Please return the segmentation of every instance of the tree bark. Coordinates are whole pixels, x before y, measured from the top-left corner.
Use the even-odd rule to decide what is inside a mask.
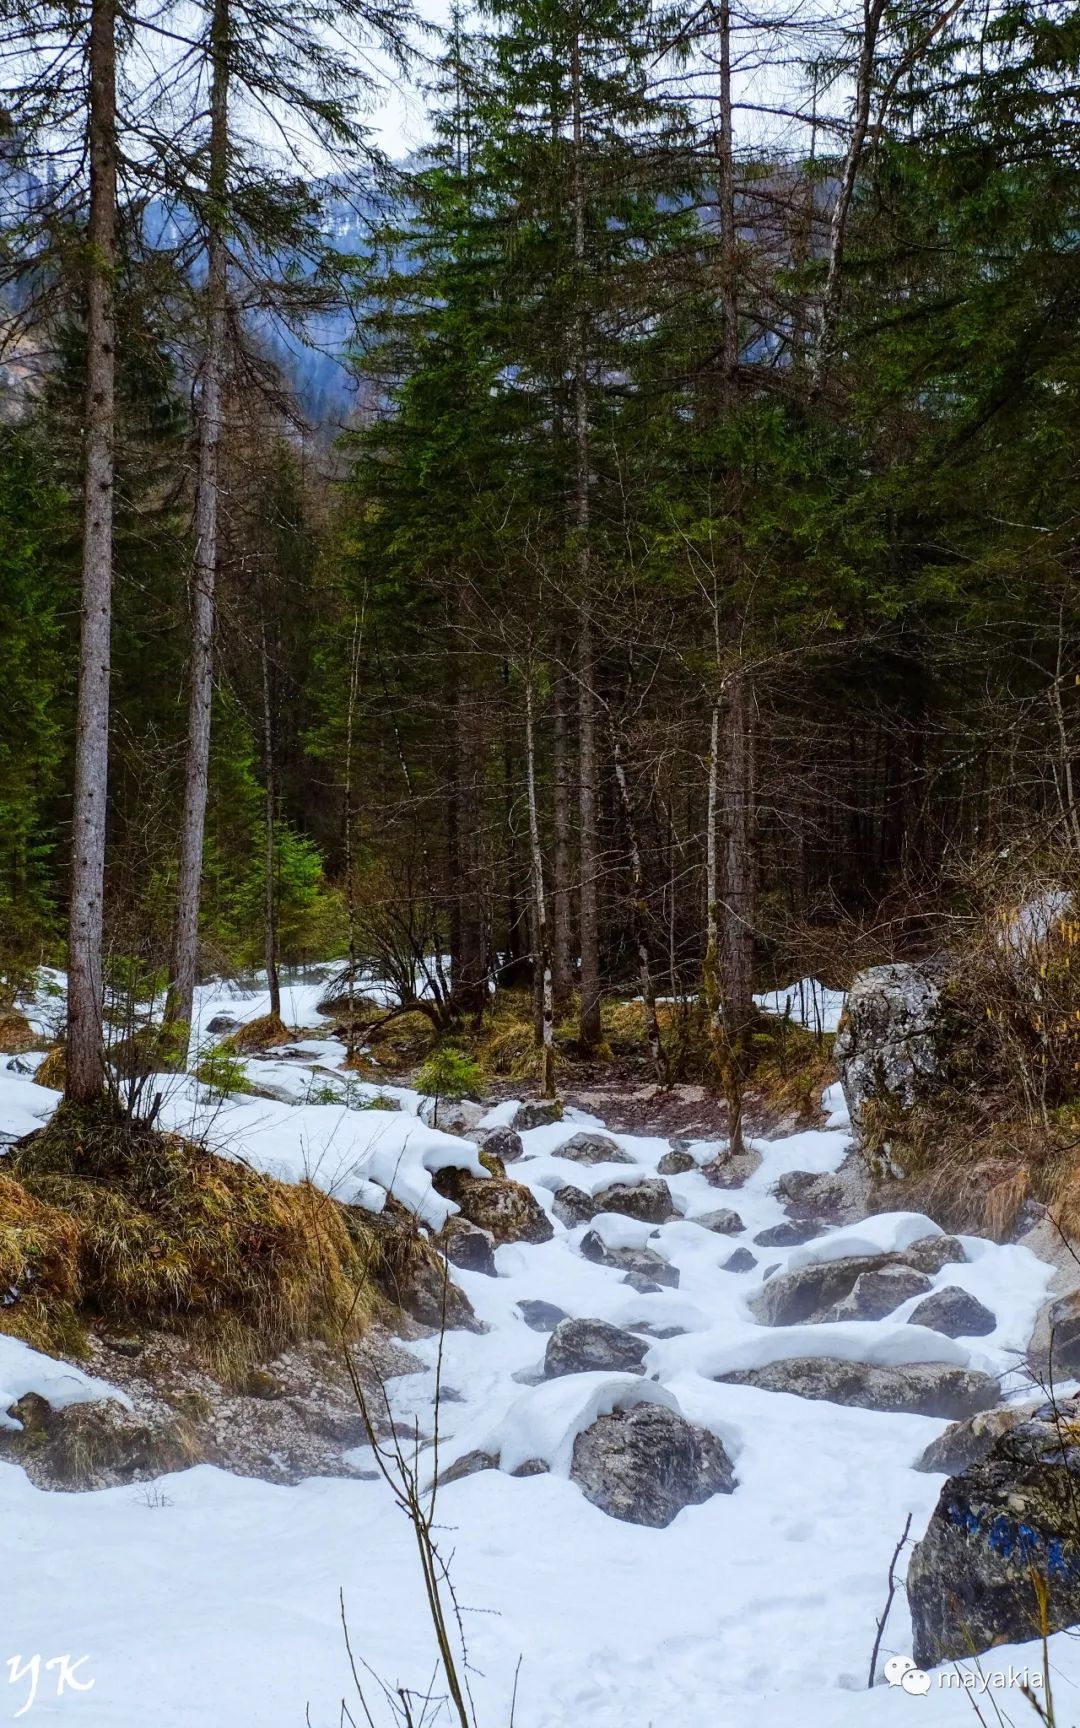
[[[580,978],[581,999],[579,1029],[580,1041],[587,1049],[596,1046],[601,1039],[598,890],[599,847],[596,808],[596,711],[590,544],[591,520],[590,479],[591,475],[586,326],[584,295],[586,244],[583,115],[579,35],[575,32],[571,47],[575,291],[578,300],[574,347],[575,509],[580,616],[578,651],[579,709],[579,848],[580,870],[579,896]]]
[[[536,788],[532,669],[526,675],[526,758],[529,826],[536,942],[535,962],[541,978],[539,1025],[537,1029],[540,1056],[539,1085],[541,1097],[555,1097],[554,1060],[554,995],[549,934]]]
[[[739,354],[737,290],[737,244],[731,51],[731,0],[721,0],[719,16],[720,38],[720,127],[718,173],[721,233],[720,238],[720,293],[722,324],[721,362],[722,406],[729,407],[733,394]]]
[[[108,770],[114,483],[115,391],[115,320],[114,289],[117,237],[116,0],[92,0],[89,39],[89,125],[90,206],[87,245],[87,377],[81,627],[73,821],[69,957],[66,1097],[74,1103],[92,1103],[102,1096],[104,1085],[102,948]]]
[[[209,771],[214,648],[215,594],[220,499],[220,456],[223,390],[227,337],[227,248],[225,238],[229,136],[229,0],[215,0],[211,29],[210,153],[206,299],[207,325],[199,416],[197,491],[195,521],[195,551],[191,593],[192,625],[188,735],[184,805],[166,1022],[175,1029],[177,1062],[183,1063],[191,1025],[198,964],[199,912]]]
[[[277,961],[276,898],[276,848],[275,841],[276,793],[270,670],[264,621],[261,631],[261,657],[264,747],[265,846],[265,961],[270,1002],[270,1013],[280,1019],[281,1013],[281,997]]]
[[[569,1004],[574,984],[574,964],[572,934],[571,873],[571,769],[569,751],[568,691],[565,677],[561,672],[556,683],[553,734],[554,804],[553,956],[553,986],[556,1012],[564,1012]]]
[[[649,951],[643,862],[636,820],[626,772],[622,742],[616,730],[612,739],[615,775],[626,826],[631,865],[631,884],[634,940],[638,959],[639,982],[642,996],[647,1041],[658,1085],[668,1085],[668,1069],[659,1024]]]
[[[754,1013],[753,992],[753,963],[755,900],[753,845],[753,783],[752,694],[746,673],[741,673],[732,681],[729,717],[729,744],[726,783],[726,823],[721,944],[721,999],[728,1058],[733,1070],[726,1083],[732,1117],[728,1132],[733,1150],[742,1149],[741,1100]]]

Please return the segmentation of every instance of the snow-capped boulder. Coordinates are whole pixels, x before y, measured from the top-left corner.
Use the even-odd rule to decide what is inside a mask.
[[[553,1216],[568,1228],[573,1228],[592,1219],[600,1208],[590,1195],[573,1185],[569,1184],[559,1189],[554,1196],[551,1208]]]
[[[690,1221],[715,1234],[728,1235],[737,1234],[744,1230],[745,1226],[739,1213],[731,1209],[721,1208],[694,1217]]]
[[[521,1299],[516,1305],[526,1325],[532,1330],[543,1333],[551,1333],[559,1323],[567,1318],[566,1312],[554,1304],[538,1299]]]
[[[696,1161],[689,1152],[679,1149],[675,1149],[663,1155],[656,1166],[659,1176],[677,1175],[690,1173],[696,1170],[697,1166]]]
[[[487,1113],[487,1106],[466,1099],[454,1100],[442,1098],[426,1098],[421,1101],[418,1113],[421,1121],[427,1126],[438,1129],[447,1134],[469,1137]]]
[[[618,1327],[597,1319],[564,1319],[556,1328],[549,1339],[545,1355],[544,1371],[547,1378],[583,1372],[603,1371],[641,1373],[648,1345],[644,1340]]]
[[[909,1317],[911,1323],[927,1327],[951,1338],[985,1336],[996,1330],[997,1322],[995,1314],[969,1292],[957,1286],[950,1286],[934,1292],[918,1305]]]
[[[620,1270],[630,1276],[644,1279],[655,1285],[677,1287],[679,1283],[679,1271],[649,1247],[608,1247],[598,1232],[592,1229],[584,1235],[579,1246],[583,1257],[595,1263]]]
[[[614,1213],[652,1224],[663,1224],[677,1215],[669,1185],[661,1178],[642,1178],[637,1181],[613,1184],[594,1195],[595,1211]]]
[[[867,1106],[874,1103],[903,1111],[932,1093],[940,1082],[945,1038],[943,993],[944,967],[940,959],[918,964],[894,964],[875,967],[858,975],[852,985],[834,1048],[843,1090],[855,1129],[862,1130],[867,1124]]]
[[[768,1247],[785,1247],[798,1246],[812,1240],[828,1227],[826,1221],[814,1219],[799,1220],[787,1219],[757,1233],[753,1239],[756,1245]]]
[[[863,1275],[879,1271],[891,1262],[887,1255],[873,1256],[850,1256],[834,1260],[817,1261],[773,1277],[751,1301],[750,1306],[757,1320],[771,1326],[791,1325],[821,1320],[852,1291],[856,1283]]]
[[[876,1320],[891,1314],[904,1302],[915,1296],[923,1295],[930,1290],[930,1282],[926,1275],[904,1265],[889,1265],[861,1274],[846,1297],[836,1304],[829,1318],[836,1320]]]
[[[538,1127],[551,1125],[562,1120],[564,1108],[560,1100],[535,1100],[520,1104],[516,1110],[510,1125],[513,1130],[519,1134]]]
[[[510,1128],[497,1126],[490,1128],[480,1128],[474,1131],[472,1137],[483,1154],[496,1156],[503,1165],[519,1160],[525,1154],[520,1135]]]
[[[916,1240],[903,1249],[901,1256],[903,1262],[932,1276],[939,1272],[947,1264],[965,1263],[968,1258],[966,1251],[956,1236],[940,1234]]]
[[[754,1256],[744,1247],[740,1246],[725,1260],[721,1264],[721,1269],[728,1272],[741,1273],[753,1270],[758,1264]]]
[[[885,1365],[825,1356],[780,1359],[759,1367],[723,1372],[716,1379],[816,1400],[886,1412],[917,1414],[957,1420],[1000,1402],[999,1382],[990,1375],[941,1362],[920,1362],[897,1365]]]
[[[634,1163],[632,1157],[626,1152],[608,1135],[592,1131],[576,1133],[558,1148],[557,1157],[585,1164],[615,1163],[628,1164]]]
[[[1049,1633],[1080,1624],[1080,1551],[1076,1531],[1076,1507],[1080,1486],[1080,1450],[1071,1443],[1071,1423],[1077,1413],[1066,1405],[1057,1417],[1048,1405],[997,1440],[987,1456],[946,1481],[925,1535],[912,1552],[907,1578],[916,1663],[925,1668],[953,1659],[968,1659],[996,1645],[1018,1643],[1040,1637],[1042,1610]]]
[[[433,1178],[437,1191],[457,1205],[462,1215],[472,1224],[491,1233],[497,1245],[509,1242],[544,1243],[554,1236],[553,1226],[544,1209],[526,1186],[505,1177],[487,1175],[482,1179],[466,1171],[454,1168],[445,1168]]]
[[[718,1493],[731,1493],[736,1485],[733,1468],[722,1443],[710,1432],[689,1422],[676,1411],[656,1404],[644,1404],[603,1415],[575,1440],[570,1474],[586,1498],[608,1515],[627,1522],[658,1528],[666,1527],[685,1507],[700,1504]]]
[[[439,1243],[451,1264],[465,1270],[475,1271],[494,1277],[496,1273],[494,1258],[494,1241],[490,1232],[471,1223],[458,1213],[448,1219],[439,1237]]]

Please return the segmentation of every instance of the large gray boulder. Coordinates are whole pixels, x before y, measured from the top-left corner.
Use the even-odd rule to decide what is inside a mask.
[[[915,1296],[923,1295],[930,1290],[930,1282],[924,1273],[903,1265],[887,1265],[878,1269],[862,1273],[846,1297],[836,1304],[831,1316],[834,1320],[875,1320],[883,1318],[894,1312],[901,1304]]]
[[[714,1435],[662,1405],[644,1404],[601,1417],[575,1440],[570,1474],[588,1500],[615,1519],[663,1529],[686,1507],[703,1503],[715,1494],[732,1492],[735,1486],[734,1470],[722,1444]]]
[[[957,1286],[950,1286],[934,1292],[918,1305],[909,1317],[910,1323],[923,1326],[953,1338],[989,1335],[996,1329],[997,1321],[994,1313],[967,1291]]]
[[[634,1161],[629,1153],[625,1152],[610,1136],[596,1132],[578,1132],[557,1149],[556,1156],[585,1164],[615,1163],[631,1165]]]
[[[519,1160],[523,1155],[523,1144],[519,1134],[506,1126],[475,1130],[472,1137],[481,1151],[497,1156],[504,1165]]]
[[[563,1186],[555,1193],[551,1207],[552,1215],[567,1228],[571,1229],[582,1223],[590,1222],[600,1208],[588,1193],[571,1184]]]
[[[563,1117],[563,1106],[561,1100],[535,1100],[520,1104],[516,1110],[510,1126],[518,1134],[538,1127],[552,1124],[561,1121]]]
[[[1038,1404],[1029,1402],[1022,1405],[1002,1405],[950,1424],[947,1429],[926,1447],[912,1467],[920,1472],[956,1475],[986,1458],[1000,1439],[1034,1414]]]
[[[943,992],[944,966],[940,959],[917,964],[889,964],[860,973],[852,985],[834,1048],[840,1078],[854,1127],[861,1132],[868,1127],[869,1107],[877,1103],[888,1111],[903,1111],[932,1094],[940,1084],[945,1037]]]
[[[488,1106],[468,1100],[454,1100],[442,1098],[426,1098],[421,1102],[418,1113],[420,1118],[426,1125],[452,1135],[469,1137],[487,1112]]]
[[[1080,1489],[1080,1449],[1074,1444],[1076,1411],[1067,1406],[1057,1415],[1047,1406],[996,1441],[988,1456],[946,1480],[925,1535],[912,1552],[907,1579],[916,1661],[923,1669],[954,1659],[967,1660],[996,1645],[1039,1639],[1043,1620],[1049,1633],[1080,1624],[1080,1539],[1076,1511]]]
[[[496,1276],[493,1236],[489,1232],[474,1225],[460,1215],[451,1215],[439,1235],[438,1241],[450,1263],[461,1269],[479,1272],[492,1277]]]
[[[548,1379],[581,1372],[604,1371],[643,1373],[643,1362],[649,1346],[645,1340],[604,1321],[587,1319],[563,1319],[550,1336],[545,1355],[544,1371]]]
[[[587,1231],[579,1245],[582,1256],[591,1262],[621,1271],[636,1280],[646,1280],[650,1285],[679,1287],[679,1270],[648,1247],[630,1248],[609,1248],[596,1231]]]
[[[886,1366],[829,1357],[786,1358],[756,1369],[730,1371],[716,1377],[719,1381],[748,1385],[807,1398],[884,1412],[917,1414],[957,1420],[997,1404],[1001,1397],[997,1381],[989,1375],[948,1364],[926,1363]]]
[[[617,1213],[639,1221],[655,1224],[665,1223],[676,1215],[670,1188],[662,1178],[642,1178],[632,1182],[612,1184],[593,1196],[596,1211]]]
[[[813,1262],[790,1272],[774,1276],[749,1303],[756,1319],[766,1325],[783,1326],[824,1320],[836,1305],[848,1295],[862,1276],[892,1264],[891,1257],[886,1255],[861,1255]]]

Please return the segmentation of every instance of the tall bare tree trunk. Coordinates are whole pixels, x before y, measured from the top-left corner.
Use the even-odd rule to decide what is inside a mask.
[[[526,766],[536,945],[535,963],[541,979],[538,1037],[540,1052],[539,1084],[541,1096],[548,1098],[555,1096],[554,1061],[554,996],[549,933],[536,788],[532,668],[526,672]]]
[[[703,971],[704,996],[711,1034],[715,1038],[722,1033],[722,1025],[719,968],[719,888],[717,830],[719,786],[720,728],[720,702],[718,698],[712,704],[709,751],[706,830],[706,947]]]
[[[553,916],[553,987],[556,1012],[565,1011],[573,991],[574,965],[572,940],[571,869],[571,786],[569,737],[568,690],[565,676],[560,673],[556,682],[553,733],[554,805]]]
[[[280,1019],[281,1011],[281,996],[277,960],[276,897],[276,792],[270,669],[264,621],[261,630],[261,657],[264,747],[265,847],[265,961],[270,1001],[270,1013]]]
[[[828,367],[834,346],[847,223],[870,121],[870,112],[877,44],[887,0],[863,0],[863,26],[855,77],[854,109],[851,132],[831,216],[826,258],[826,274],[821,303],[817,346],[814,362],[815,379],[820,379]]]
[[[220,454],[227,333],[227,248],[225,238],[229,135],[229,0],[215,0],[210,37],[211,64],[208,252],[206,289],[207,331],[200,402],[194,562],[191,599],[192,623],[188,735],[184,805],[166,1022],[175,1029],[177,1062],[183,1063],[192,1019],[198,960],[199,913],[209,770],[214,647],[215,593],[220,497]]]
[[[647,1041],[658,1085],[668,1085],[668,1068],[657,1014],[656,997],[649,952],[643,862],[635,815],[626,772],[622,742],[617,731],[613,730],[612,744],[616,780],[626,826],[631,863],[631,883],[634,937],[638,960],[639,981],[642,996]]]
[[[731,38],[731,0],[721,0],[719,17],[720,39],[720,136],[718,142],[718,186],[720,210],[720,292],[722,327],[721,352],[722,393],[725,408],[731,404],[739,355],[737,291],[737,250]]]
[[[729,743],[725,792],[725,830],[721,967],[721,992],[727,1056],[733,1070],[726,1081],[731,1117],[729,1132],[732,1150],[742,1149],[742,1084],[745,1077],[754,1012],[753,991],[753,959],[755,908],[755,883],[753,849],[753,778],[752,692],[747,674],[741,673],[732,681],[728,731]]]
[[[92,0],[89,39],[89,125],[90,205],[87,251],[87,380],[81,630],[74,793],[69,959],[66,1097],[74,1103],[92,1103],[102,1095],[104,1082],[102,949],[108,767],[115,414],[115,330],[114,285],[117,245],[116,0]]]
[[[579,715],[579,933],[581,953],[580,980],[581,995],[579,1036],[586,1049],[599,1044],[601,1036],[598,890],[599,849],[596,792],[597,787],[595,665],[590,546],[591,516],[590,484],[591,472],[585,307],[583,303],[586,255],[586,231],[583,118],[579,37],[575,31],[571,51],[574,229],[574,254],[578,303],[574,342],[575,518],[580,615],[578,650]]]

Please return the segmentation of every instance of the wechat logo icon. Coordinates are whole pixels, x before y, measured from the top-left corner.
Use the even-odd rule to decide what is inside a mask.
[[[923,1696],[931,1690],[931,1678],[926,1672],[916,1666],[912,1658],[898,1655],[890,1658],[884,1665],[884,1675],[890,1687],[898,1686],[912,1696]]]

